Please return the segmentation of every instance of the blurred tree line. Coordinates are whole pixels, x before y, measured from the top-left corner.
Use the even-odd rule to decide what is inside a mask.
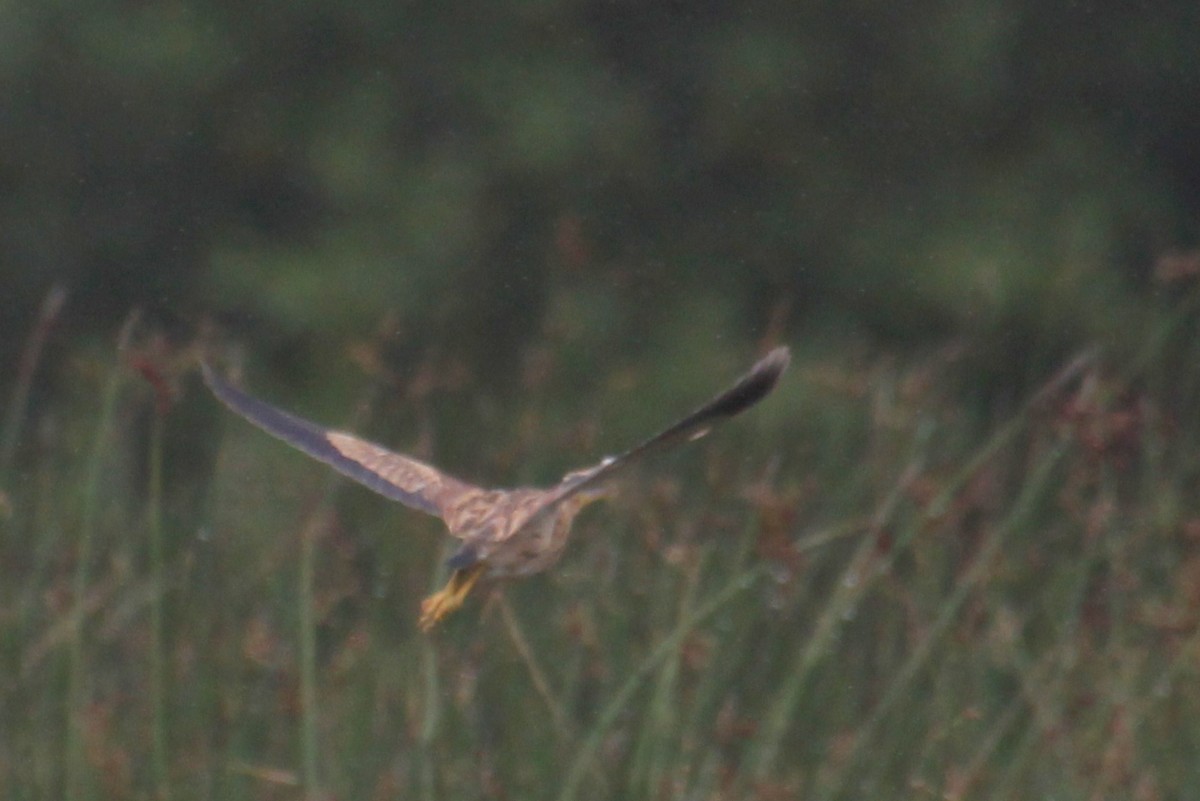
[[[259,341],[313,355],[370,331],[385,314],[397,314],[397,338],[437,342],[501,376],[530,342],[549,341],[595,352],[673,338],[754,338],[775,326],[796,339],[822,329],[911,344],[967,335],[986,343],[1001,370],[1056,360],[1080,342],[1126,336],[1156,304],[1155,259],[1196,244],[1200,178],[1198,87],[1200,8],[1190,3],[1044,4],[1026,0],[838,4],[510,0],[474,5],[403,2],[152,2],[8,3],[0,36],[0,75],[6,100],[0,116],[0,283],[5,363],[11,364],[39,300],[56,280],[69,287],[71,334],[106,341],[133,305],[189,323],[213,312],[252,330]]]

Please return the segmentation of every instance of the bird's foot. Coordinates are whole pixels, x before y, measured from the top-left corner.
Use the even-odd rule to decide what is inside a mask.
[[[420,618],[418,624],[422,632],[428,632],[445,617],[461,607],[470,591],[484,572],[484,564],[477,564],[469,568],[454,571],[445,587],[422,601]]]

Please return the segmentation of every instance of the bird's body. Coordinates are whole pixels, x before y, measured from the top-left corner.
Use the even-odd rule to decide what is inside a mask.
[[[511,490],[484,490],[464,496],[446,515],[447,526],[452,535],[472,544],[469,560],[487,564],[486,576],[501,578],[528,576],[546,569],[556,563],[564,548],[574,517],[588,502],[599,499],[600,495],[577,495],[551,508],[549,514],[537,515],[545,506],[546,489],[519,488]]]
[[[217,397],[241,417],[378,493],[417,509],[443,518],[449,533],[464,543],[448,562],[454,571],[446,588],[423,601],[420,625],[426,631],[459,606],[480,577],[523,577],[549,568],[562,556],[575,515],[587,505],[608,495],[619,472],[647,452],[664,445],[703,436],[718,419],[731,417],[758,402],[772,389],[790,359],[786,348],[775,348],[733,386],[659,434],[619,456],[607,458],[593,467],[569,473],[555,486],[547,488],[483,489],[453,477],[431,466],[348,433],[323,428],[248,395],[219,376],[206,364],[202,364],[204,379]]]

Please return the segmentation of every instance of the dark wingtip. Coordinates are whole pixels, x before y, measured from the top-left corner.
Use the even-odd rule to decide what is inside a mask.
[[[720,397],[709,411],[714,414],[726,416],[734,416],[757,403],[773,390],[782,374],[790,363],[790,350],[785,346],[780,346],[771,351],[754,365],[734,386]]]
[[[751,368],[750,375],[761,373],[770,376],[770,389],[790,364],[790,349],[786,346],[778,346],[772,350]]]
[[[237,391],[230,382],[223,377],[210,363],[207,358],[201,357],[199,363],[203,381],[216,396],[227,404],[234,405],[231,396]]]
[[[208,386],[213,387],[224,385],[229,385],[231,382],[223,376],[219,370],[215,367],[207,355],[201,355],[197,360],[199,364],[201,375],[203,380]]]

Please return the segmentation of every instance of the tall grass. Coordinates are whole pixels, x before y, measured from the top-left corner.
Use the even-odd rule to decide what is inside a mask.
[[[169,801],[173,796],[169,764],[168,710],[164,597],[167,586],[167,572],[164,553],[163,486],[164,431],[170,399],[164,397],[157,399],[151,423],[149,445],[147,501],[147,523],[150,555],[149,566],[152,583],[155,589],[150,606],[150,666],[149,675],[152,718],[152,764],[157,797],[162,801]]]
[[[119,358],[110,370],[102,393],[97,422],[81,484],[82,498],[74,574],[70,619],[69,676],[66,709],[66,745],[63,761],[66,776],[64,798],[73,801],[89,796],[92,790],[84,748],[88,698],[90,685],[86,655],[85,623],[89,612],[89,596],[93,591],[91,584],[92,557],[100,513],[99,506],[104,470],[113,450],[113,424],[119,392],[127,377],[124,365]],[[116,352],[123,356],[139,318],[134,313],[126,322],[118,338]]]
[[[27,419],[28,404],[35,371],[39,365],[48,338],[64,307],[67,297],[66,287],[57,283],[47,294],[41,306],[35,326],[24,347],[12,391],[0,430],[0,481],[7,483],[17,445],[21,437],[23,427]]]
[[[1186,320],[1175,319],[1122,371],[1092,354],[1066,364],[1011,411],[985,415],[961,401],[945,364],[841,363],[800,357],[784,385],[759,411],[648,470],[620,503],[584,514],[562,565],[545,575],[483,590],[429,637],[415,630],[420,597],[444,579],[438,524],[330,479],[322,469],[237,421],[223,418],[207,518],[184,537],[164,518],[176,415],[153,416],[147,440],[128,436],[126,374],[119,366],[92,371],[103,391],[72,399],[82,420],[61,435],[89,446],[78,469],[35,448],[21,448],[13,473],[39,477],[4,487],[11,501],[1,573],[4,738],[0,738],[0,782],[13,797],[292,798],[296,797],[773,799],[784,798],[1185,798],[1197,781],[1195,659],[1200,647],[1199,374]],[[460,473],[481,475],[511,441],[570,441],[551,425],[525,418],[517,436],[503,428]],[[146,448],[145,499],[121,475],[129,447]],[[147,504],[144,530],[101,503],[123,492],[122,505]],[[370,401],[386,381],[364,381]],[[360,410],[349,427],[370,427]]]

